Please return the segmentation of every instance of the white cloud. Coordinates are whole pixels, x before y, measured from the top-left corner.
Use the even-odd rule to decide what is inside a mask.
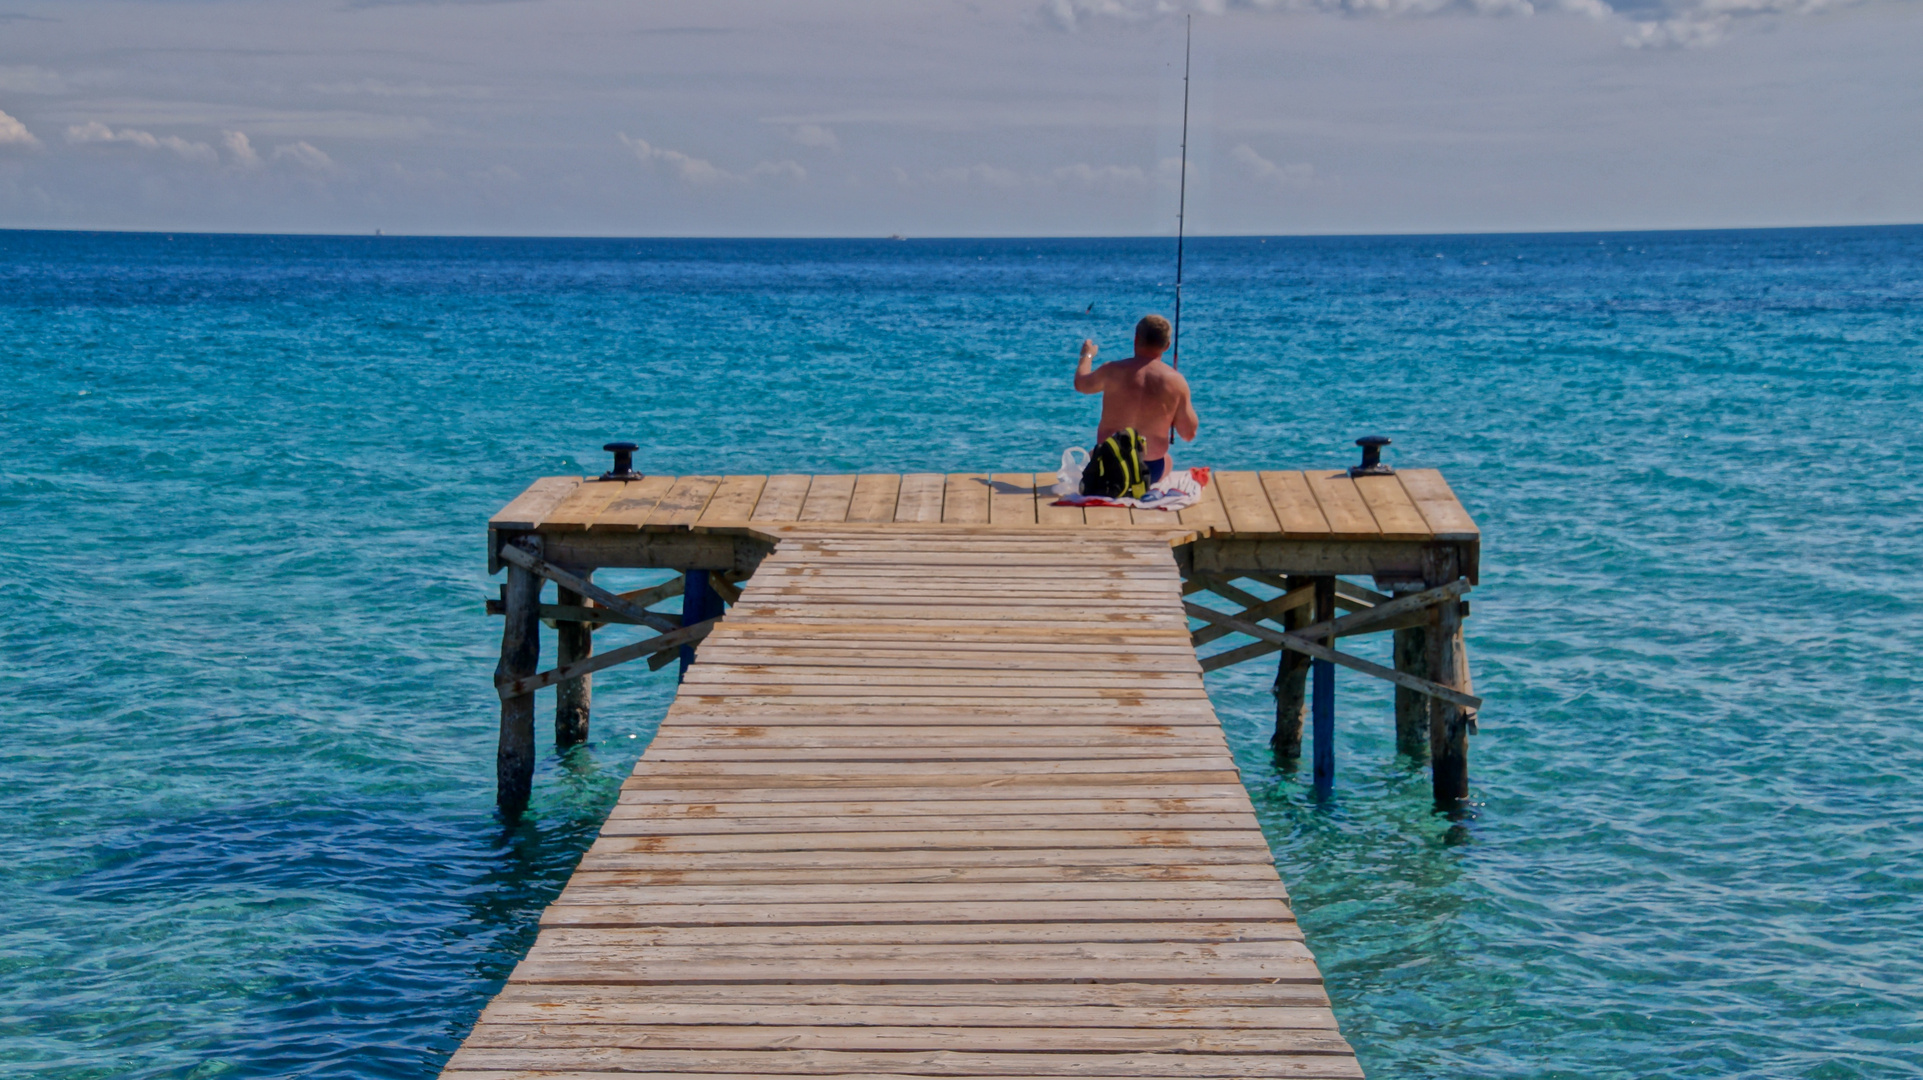
[[[1143,187],[1149,182],[1148,173],[1138,166],[1094,166],[1084,162],[1053,169],[1050,175],[1057,182],[1075,184],[1088,187]]]
[[[40,147],[40,140],[29,131],[21,121],[0,110],[0,150],[19,149],[34,149]]]
[[[1256,180],[1280,187],[1305,187],[1314,179],[1314,168],[1306,163],[1293,163],[1286,165],[1279,165],[1265,158],[1245,143],[1232,148],[1229,157]]]
[[[1533,0],[1044,0],[1036,12],[1041,21],[1072,31],[1087,23],[1100,21],[1134,23],[1191,12],[1206,15],[1238,10],[1316,11],[1363,17],[1412,17],[1458,14],[1493,16],[1531,16],[1540,9]],[[1631,31],[1622,42],[1629,47],[1701,47],[1717,43],[1739,18],[1798,15],[1863,2],[1859,0],[1546,0],[1545,8],[1601,18],[1618,18],[1628,23]]]
[[[682,181],[695,186],[730,183],[744,183],[763,178],[785,179],[798,183],[806,179],[806,171],[799,163],[789,160],[759,162],[743,172],[737,173],[722,169],[706,159],[694,157],[680,151],[654,146],[643,139],[634,138],[620,132],[618,139],[642,162],[652,167],[657,164],[664,165]]]
[[[339,168],[329,155],[304,140],[290,144],[277,145],[271,157],[276,163],[284,161],[316,172],[327,173],[338,172]]]
[[[116,143],[132,145],[147,150],[167,150],[186,160],[213,164],[218,162],[218,153],[207,143],[186,140],[178,136],[157,136],[149,132],[128,128],[115,131],[99,121],[91,121],[86,124],[69,126],[66,133],[67,142],[77,144],[100,143]]]
[[[1038,172],[1024,172],[987,163],[952,167],[916,174],[895,166],[890,173],[897,184],[910,187],[924,185],[975,186],[1001,190],[1026,189],[1030,190],[1079,189],[1138,190],[1153,186],[1174,190],[1180,177],[1180,161],[1176,157],[1160,160],[1152,170],[1135,165],[1098,165],[1080,162]],[[1197,166],[1191,162],[1189,167],[1192,174]]]
[[[839,140],[832,130],[817,124],[803,124],[796,127],[790,134],[791,139],[798,144],[810,147],[834,150],[839,148]]]
[[[259,155],[252,147],[250,140],[244,133],[237,131],[227,131],[223,133],[222,143],[238,166],[245,168],[259,168],[263,163]]]

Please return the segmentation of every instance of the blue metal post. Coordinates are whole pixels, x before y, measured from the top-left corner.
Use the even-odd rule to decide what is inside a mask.
[[[1334,730],[1335,698],[1335,678],[1334,663],[1318,659],[1311,664],[1312,687],[1311,716],[1313,747],[1313,781],[1316,798],[1325,798],[1331,793],[1335,774]],[[1321,624],[1336,617],[1334,577],[1322,577],[1315,581],[1315,621]],[[1324,639],[1330,648],[1334,647],[1334,638]]]
[[[720,597],[712,590],[707,570],[687,570],[684,575],[684,587],[682,605],[684,626],[701,622],[720,614]],[[695,660],[695,646],[691,643],[680,648],[678,681],[684,679],[688,669]]]

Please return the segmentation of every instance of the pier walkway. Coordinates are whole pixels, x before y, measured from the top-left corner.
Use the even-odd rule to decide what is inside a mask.
[[[498,803],[509,819],[527,807],[535,764],[535,692],[554,688],[556,745],[586,740],[594,673],[632,661],[681,666],[680,691],[598,838],[542,921],[537,941],[445,1069],[448,1079],[667,1077],[1359,1077],[1357,1060],[1341,1036],[1201,679],[1203,672],[1275,656],[1275,762],[1292,769],[1311,730],[1315,792],[1332,787],[1337,666],[1395,683],[1398,752],[1430,760],[1437,807],[1453,810],[1468,792],[1467,748],[1478,714],[1461,637],[1481,536],[1439,472],[1381,468],[1368,439],[1356,469],[1217,473],[1202,503],[1179,513],[1053,507],[1048,474],[637,476],[621,443],[608,476],[539,478],[488,522],[488,567],[507,576],[489,611],[503,617]],[[675,569],[674,579],[619,594],[593,580],[598,569]],[[1393,668],[1341,651],[1343,637],[1393,633]],[[539,671],[543,621],[555,628],[556,664]],[[645,635],[598,651],[602,631]]]
[[[1202,684],[1169,533],[1154,531],[854,530],[790,526],[710,634],[596,843],[542,923],[538,940],[447,1067],[448,1080],[554,1075],[1138,1077],[1358,1077]]]

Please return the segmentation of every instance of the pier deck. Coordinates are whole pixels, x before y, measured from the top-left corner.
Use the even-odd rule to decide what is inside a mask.
[[[1050,507],[1051,474],[541,479],[489,522],[490,567],[509,571],[494,613],[507,616],[500,669],[502,809],[519,813],[532,775],[534,690],[557,686],[556,742],[585,739],[591,672],[631,659],[683,664],[679,693],[598,838],[543,921],[536,943],[445,1069],[450,1080],[544,1076],[1359,1077],[1359,1067],[1337,1026],[1202,682],[1202,671],[1277,653],[1277,758],[1300,755],[1304,720],[1313,711],[1318,791],[1332,778],[1334,664],[1398,682],[1398,742],[1434,759],[1439,804],[1466,794],[1466,740],[1476,721],[1459,634],[1480,534],[1436,472],[1357,477],[1331,472],[1218,473],[1205,503],[1178,514]],[[667,584],[617,595],[591,582],[607,566],[680,569]],[[1397,634],[1393,671],[1336,650],[1340,637],[1379,630]],[[659,635],[595,654],[595,630],[624,624]],[[560,631],[557,668],[537,674],[541,619]],[[1198,659],[1197,646],[1235,634],[1250,642]],[[1204,591],[1243,606],[1233,614],[1194,603]],[[645,609],[680,592],[679,616]],[[1378,593],[1336,575],[1373,576]],[[1281,594],[1251,595],[1243,579]]]
[[[764,561],[702,651],[605,827],[543,923],[538,941],[447,1068],[450,1080],[529,1072],[915,1076],[1354,1077],[1361,1073],[1337,1026],[1200,679],[1168,537],[1142,529],[1131,534],[1006,536],[828,531],[790,534]]]

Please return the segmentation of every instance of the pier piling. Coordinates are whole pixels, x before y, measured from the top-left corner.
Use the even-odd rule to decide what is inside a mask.
[[[1429,701],[1430,713],[1429,736],[1433,792],[1438,808],[1455,809],[1468,794],[1468,736],[1475,715],[1457,703],[1432,697]],[[1461,604],[1453,601],[1435,606],[1432,624],[1427,631],[1427,660],[1431,678],[1450,689],[1466,692],[1467,674],[1462,645]],[[1425,553],[1425,581],[1433,586],[1456,580],[1460,575],[1459,555],[1454,550],[1440,549]]]
[[[555,741],[557,747],[563,749],[588,741],[592,694],[592,673],[559,682],[556,686]],[[557,666],[564,667],[590,657],[593,653],[593,624],[583,621],[556,621],[557,639]],[[557,603],[562,606],[585,606],[587,600],[581,593],[557,586]],[[581,573],[583,579],[592,580],[590,569]]]
[[[508,565],[503,601],[505,619],[500,660],[496,673],[496,685],[534,675],[538,669],[540,646],[540,595],[544,579],[517,565]],[[497,756],[497,804],[504,817],[514,818],[524,811],[530,798],[534,760],[534,695],[532,690],[502,698]],[[543,550],[540,536],[522,536],[509,542],[537,559]]]
[[[1326,798],[1332,792],[1335,770],[1334,732],[1335,718],[1335,665],[1329,660],[1317,658],[1312,661],[1313,786],[1317,798]],[[1336,581],[1332,575],[1314,579],[1314,618],[1317,625],[1333,623],[1336,616]],[[1335,637],[1332,631],[1327,639],[1330,648],[1335,645]]]
[[[1299,652],[1283,649],[1277,650],[1279,657],[1274,692],[1276,699],[1276,725],[1272,745],[1278,760],[1291,768],[1301,757],[1305,722],[1309,708],[1307,693],[1311,658]],[[1308,609],[1297,605],[1282,612],[1281,623],[1285,632],[1299,631],[1313,620]],[[1287,578],[1285,591],[1291,592],[1307,583],[1305,578]]]
[[[1419,761],[1429,757],[1429,698],[1407,687],[1397,686],[1395,690],[1395,721],[1397,753]],[[1395,669],[1425,679],[1430,678],[1427,660],[1427,633],[1423,625],[1397,627],[1393,632],[1393,656]],[[1420,591],[1413,585],[1391,591],[1399,594]]]

